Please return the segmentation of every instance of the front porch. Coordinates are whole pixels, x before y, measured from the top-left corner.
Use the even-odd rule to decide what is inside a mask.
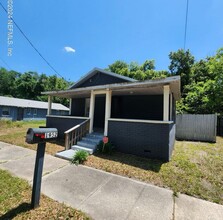
[[[58,129],[60,138],[65,138],[65,145],[67,150],[69,149],[79,141],[88,133],[97,132],[109,137],[109,139],[116,147],[120,151],[147,157],[165,160],[169,160],[174,145],[175,135],[175,98],[174,93],[175,85],[164,83],[151,85],[140,83],[118,85],[107,87],[102,89],[101,86],[73,89],[75,90],[60,91],[55,94],[49,94],[49,106],[47,120],[47,127],[55,127]],[[52,95],[70,98],[70,116],[60,116],[62,117],[50,115]]]

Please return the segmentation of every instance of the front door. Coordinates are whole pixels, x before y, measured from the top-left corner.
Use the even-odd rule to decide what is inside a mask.
[[[95,105],[94,114],[93,131],[96,132],[102,132],[102,133],[104,132],[105,120],[105,95],[99,95],[95,97]]]
[[[19,121],[23,120],[24,110],[23,108],[18,108],[17,115],[17,120]]]

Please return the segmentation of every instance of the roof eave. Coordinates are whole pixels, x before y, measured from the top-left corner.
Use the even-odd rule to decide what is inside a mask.
[[[89,92],[92,90],[96,90],[113,89],[124,88],[141,86],[145,85],[146,86],[165,85],[176,83],[177,83],[177,94],[175,95],[175,99],[178,100],[180,99],[180,76],[174,76],[172,77],[168,77],[163,79],[153,80],[142,81],[132,82],[120,83],[103,85],[87,87],[71,89],[59,91],[54,91],[44,92],[40,94],[55,96],[65,96],[72,93],[79,92]]]

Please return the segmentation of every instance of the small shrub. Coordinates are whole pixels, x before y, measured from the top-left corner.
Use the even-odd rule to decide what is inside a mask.
[[[101,153],[110,154],[114,151],[114,147],[111,142],[106,143],[105,145],[103,142],[104,141],[100,141],[98,145],[97,146],[97,151]]]
[[[72,164],[81,164],[85,161],[86,161],[89,154],[87,154],[89,153],[83,150],[79,150],[76,152],[75,153],[72,158],[71,161]]]

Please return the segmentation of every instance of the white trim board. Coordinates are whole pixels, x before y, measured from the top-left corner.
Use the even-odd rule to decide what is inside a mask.
[[[115,121],[126,122],[141,123],[146,123],[161,124],[171,124],[175,122],[171,121],[165,121],[153,120],[149,120],[133,119],[128,119],[114,118],[110,118],[107,120],[111,121]]]
[[[89,119],[89,117],[85,117],[73,116],[66,116],[52,115],[48,115],[45,117],[50,117],[61,118],[65,118],[72,119],[70,118],[75,119]]]

